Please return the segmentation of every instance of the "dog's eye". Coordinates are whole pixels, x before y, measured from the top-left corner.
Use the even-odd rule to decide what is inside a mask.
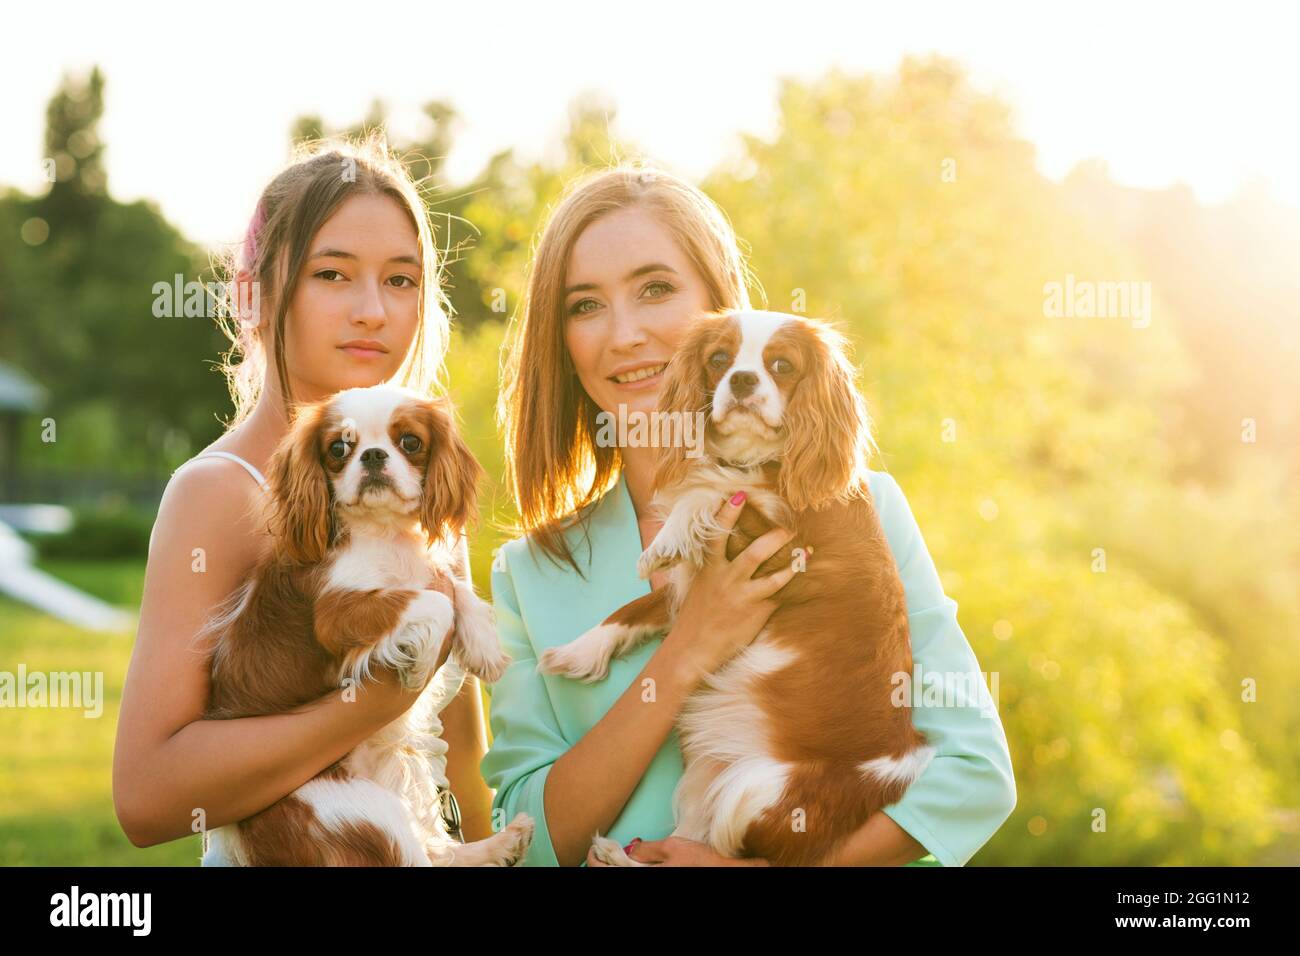
[[[335,440],[329,447],[328,451],[331,456],[336,459],[341,459],[345,458],[348,452],[348,444],[342,440]]]
[[[772,371],[776,374],[788,374],[794,371],[794,366],[790,361],[782,358],[777,358],[771,364]]]
[[[422,446],[421,440],[413,434],[407,433],[400,437],[399,443],[402,450],[408,454],[413,454],[419,451]]]
[[[720,350],[712,354],[709,360],[709,364],[716,369],[725,369],[730,361],[730,355],[725,351]]]

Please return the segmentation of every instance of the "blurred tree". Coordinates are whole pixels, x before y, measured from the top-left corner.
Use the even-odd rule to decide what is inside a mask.
[[[54,180],[39,206],[41,214],[56,232],[71,224],[81,229],[91,226],[107,195],[107,177],[103,162],[104,147],[98,135],[98,124],[103,112],[104,76],[96,65],[84,81],[65,74],[60,87],[49,101],[46,112],[45,157],[54,164]]]
[[[169,317],[155,316],[156,283],[171,289],[199,280],[208,259],[202,250],[185,240],[149,202],[120,203],[109,197],[97,124],[102,112],[104,80],[96,68],[84,82],[68,77],[50,100],[46,145],[54,162],[55,177],[46,195],[32,198],[11,190],[0,203],[0,327],[0,342],[13,360],[48,388],[57,441],[43,442],[35,423],[23,437],[25,461],[39,469],[164,472],[220,433],[214,410],[225,405],[224,384],[208,367],[223,342],[208,315],[185,316],[182,303],[171,302]]]
[[[812,82],[787,81],[781,88],[778,132],[770,140],[746,136],[742,155],[705,182],[749,244],[771,308],[831,317],[856,341],[865,392],[877,414],[882,460],[903,486],[983,669],[996,679],[1019,786],[1018,810],[981,856],[982,863],[1245,863],[1271,839],[1279,779],[1260,751],[1287,748],[1289,738],[1276,732],[1247,736],[1255,715],[1241,704],[1239,668],[1225,648],[1242,635],[1231,607],[1207,616],[1181,583],[1155,577],[1151,550],[1176,567],[1195,563],[1198,551],[1163,541],[1137,517],[1142,502],[1167,496],[1179,433],[1166,412],[1193,375],[1175,316],[1159,288],[1153,309],[1161,321],[1053,318],[1045,306],[1047,285],[1073,275],[1083,281],[1144,279],[1143,266],[1130,245],[1078,218],[1062,188],[1039,175],[1032,147],[1017,136],[1006,105],[973,89],[960,66],[940,58],[909,58],[889,77],[831,74]],[[1293,663],[1273,677],[1295,688]]]

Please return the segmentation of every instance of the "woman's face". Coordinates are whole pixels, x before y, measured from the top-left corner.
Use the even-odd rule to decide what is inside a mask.
[[[359,195],[345,200],[313,237],[286,319],[286,361],[297,400],[316,400],[347,388],[371,386],[392,378],[402,364],[417,330],[421,275],[419,236],[405,211],[391,196]]]
[[[579,236],[571,251],[565,279],[565,341],[579,378],[588,395],[602,410],[616,414],[621,403],[631,412],[655,412],[664,368],[694,320],[710,309],[708,290],[696,267],[652,213],[636,205],[607,214],[588,226]]]

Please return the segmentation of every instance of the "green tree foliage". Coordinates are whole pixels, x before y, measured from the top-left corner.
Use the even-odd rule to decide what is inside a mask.
[[[959,67],[939,59],[909,60],[891,77],[830,75],[813,83],[786,82],[781,92],[780,129],[771,141],[748,137],[741,159],[706,183],[748,242],[771,307],[832,317],[856,341],[864,391],[877,414],[882,461],[904,487],[983,669],[997,675],[1002,716],[1011,742],[1020,796],[1014,816],[980,857],[987,863],[1224,863],[1251,860],[1275,834],[1272,812],[1281,775],[1272,759],[1294,739],[1241,699],[1241,679],[1264,671],[1259,656],[1248,670],[1231,649],[1262,621],[1223,593],[1212,597],[1195,584],[1234,564],[1229,542],[1203,540],[1197,524],[1211,510],[1186,508],[1172,476],[1184,434],[1175,410],[1195,374],[1165,284],[1156,285],[1150,324],[1124,318],[1053,318],[1044,301],[1051,282],[1151,280],[1151,269],[1122,237],[1077,214],[1069,191],[1042,178],[1002,103],[972,89]],[[1270,659],[1271,713],[1294,713],[1296,665]],[[1216,520],[1222,529],[1243,527],[1250,512],[1243,508]],[[1156,529],[1144,520],[1153,501],[1163,504]]]
[[[96,66],[83,84],[66,80],[49,102],[46,115],[45,154],[54,164],[55,179],[41,205],[47,219],[55,230],[67,227],[79,228],[98,212],[107,193],[107,177],[103,162],[104,147],[98,136],[97,124],[102,114],[104,77]]]
[[[221,348],[221,339],[210,318],[203,316],[155,316],[156,284],[199,282],[207,257],[168,223],[151,202],[119,203],[108,195],[97,126],[102,110],[103,80],[95,70],[85,82],[68,77],[49,103],[46,146],[56,176],[44,196],[29,197],[11,190],[0,201],[0,338],[6,357],[47,387],[50,402],[42,414],[54,418],[56,441],[44,442],[35,423],[23,432],[23,461],[36,470],[161,471],[176,464],[220,433],[215,411],[223,406],[225,390],[218,376],[202,374]]]

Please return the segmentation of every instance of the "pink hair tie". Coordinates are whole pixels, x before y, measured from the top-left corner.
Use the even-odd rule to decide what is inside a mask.
[[[243,244],[242,261],[242,268],[251,272],[255,268],[258,239],[260,232],[266,221],[266,215],[264,205],[259,201],[248,227]],[[252,307],[246,315],[241,301],[237,306],[239,325],[250,331],[256,328],[260,323],[257,298],[256,281],[254,281],[252,293],[253,301]]]
[[[266,220],[266,215],[263,203],[259,201],[247,230],[244,242],[245,259],[244,261],[245,267],[251,270],[256,262],[257,244],[257,238]]]

